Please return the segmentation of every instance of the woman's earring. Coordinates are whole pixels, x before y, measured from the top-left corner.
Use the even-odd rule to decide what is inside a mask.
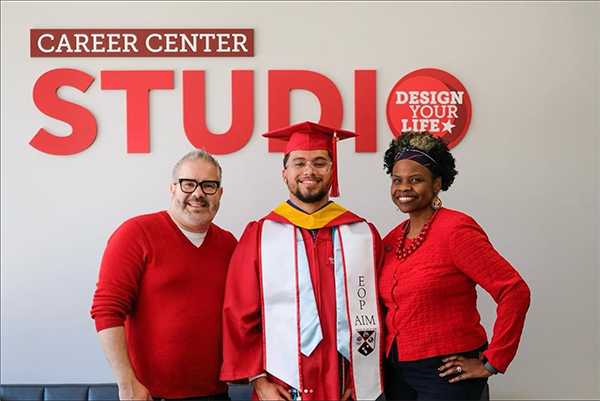
[[[436,195],[432,198],[431,203],[431,207],[435,210],[439,210],[442,206],[442,200]]]

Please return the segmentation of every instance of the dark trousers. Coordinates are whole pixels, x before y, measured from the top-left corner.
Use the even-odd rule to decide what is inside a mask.
[[[449,355],[445,355],[416,361],[404,362],[399,362],[395,340],[390,354],[386,362],[385,383],[386,400],[480,400],[487,383],[487,378],[463,380],[455,383],[448,382],[454,375],[440,377],[438,369],[443,364],[442,359]],[[479,353],[488,348],[486,344],[475,350],[454,355],[461,355],[467,358],[479,358]]]
[[[221,393],[223,394],[218,394],[206,396],[201,396],[184,398],[172,399],[158,398],[154,398],[155,401],[183,401],[216,400],[231,400],[227,393]]]

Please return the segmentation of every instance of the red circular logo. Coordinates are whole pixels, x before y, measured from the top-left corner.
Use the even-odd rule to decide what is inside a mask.
[[[407,131],[427,131],[436,136],[441,137],[447,141],[450,149],[456,145],[465,135],[469,126],[471,118],[471,103],[470,98],[465,88],[459,80],[447,72],[436,69],[420,69],[406,75],[396,83],[389,95],[387,103],[387,117],[389,126],[396,137]]]

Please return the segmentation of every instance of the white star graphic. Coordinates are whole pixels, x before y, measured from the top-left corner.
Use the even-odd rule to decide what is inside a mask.
[[[448,133],[452,133],[452,128],[456,127],[455,126],[453,123],[452,125],[449,119],[447,122],[443,123],[442,124],[444,128],[444,131],[447,131]]]

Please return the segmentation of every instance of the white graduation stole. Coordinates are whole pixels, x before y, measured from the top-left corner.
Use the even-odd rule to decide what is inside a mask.
[[[261,254],[261,274],[263,298],[264,333],[266,371],[299,391],[303,390],[301,370],[301,352],[309,356],[322,338],[306,254],[301,233],[294,225],[265,220],[262,227],[260,250]],[[334,261],[337,319],[338,351],[350,360],[354,379],[355,399],[375,399],[382,393],[380,328],[376,282],[376,267],[372,232],[366,222],[357,222],[333,228]]]

